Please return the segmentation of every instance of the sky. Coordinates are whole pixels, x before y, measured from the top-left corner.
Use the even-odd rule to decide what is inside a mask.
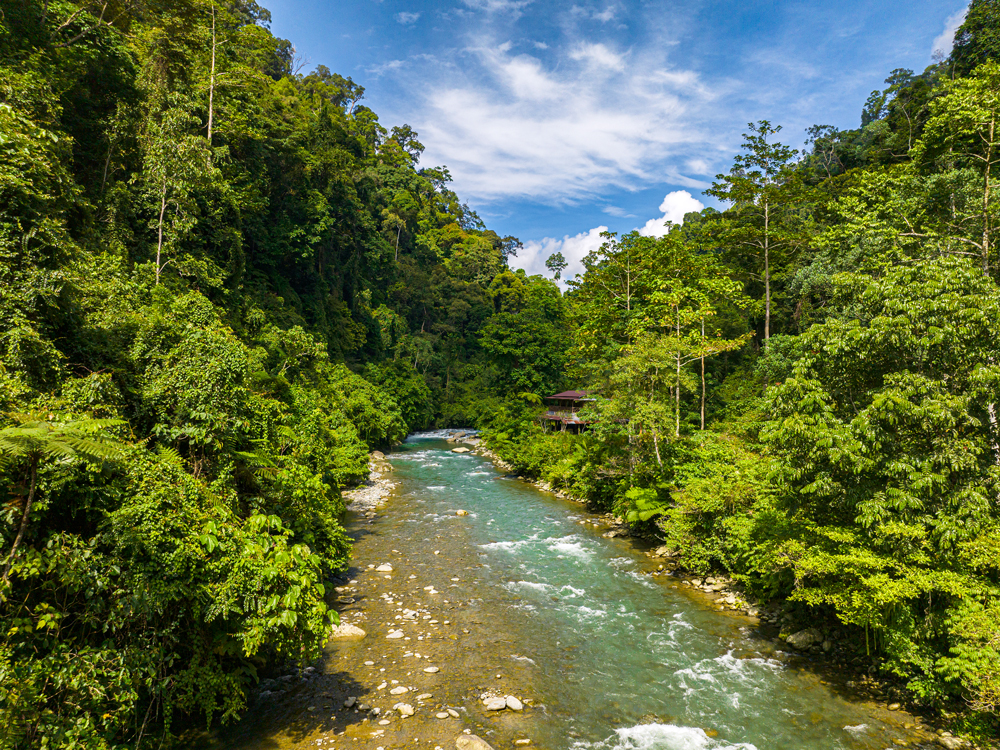
[[[894,68],[925,69],[937,49],[947,54],[967,4],[961,0],[841,0],[834,2],[790,0],[260,0],[272,13],[272,32],[293,42],[304,73],[320,63],[366,87],[365,102],[387,127],[407,123],[418,132],[425,149],[420,165],[448,167],[457,193],[495,232],[520,238],[525,244],[510,265],[545,274],[544,260],[560,250],[568,262],[567,276],[580,270],[582,256],[600,245],[602,231],[663,234],[666,221],[680,222],[686,212],[718,203],[702,193],[718,173],[728,171],[748,123],[764,119],[783,127],[780,140],[801,149],[810,124],[857,128],[864,102]]]

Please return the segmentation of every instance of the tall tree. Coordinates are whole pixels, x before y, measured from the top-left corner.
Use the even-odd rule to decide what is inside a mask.
[[[743,153],[735,157],[733,166],[728,175],[718,174],[712,187],[705,192],[733,205],[734,213],[725,238],[728,245],[738,252],[748,252],[760,259],[764,289],[764,339],[766,345],[771,335],[772,299],[772,265],[776,254],[788,254],[797,244],[799,236],[794,230],[790,214],[802,195],[796,190],[797,178],[790,168],[797,151],[771,139],[782,129],[766,120],[748,124],[750,132],[744,134]]]

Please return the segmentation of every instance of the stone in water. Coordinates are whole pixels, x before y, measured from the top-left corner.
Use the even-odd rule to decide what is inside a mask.
[[[456,738],[455,743],[457,750],[494,750],[485,740],[475,735],[469,734],[467,735],[461,735]]]

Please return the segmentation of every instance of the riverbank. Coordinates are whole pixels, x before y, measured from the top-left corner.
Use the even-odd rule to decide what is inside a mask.
[[[354,566],[333,593],[347,636],[331,641],[324,659],[301,672],[264,684],[246,720],[230,734],[226,747],[244,750],[318,747],[451,749],[465,731],[485,738],[497,749],[518,747],[518,741],[548,748],[768,748],[882,750],[891,738],[929,748],[931,737],[903,713],[845,701],[850,691],[840,682],[810,673],[801,659],[756,636],[754,621],[740,614],[719,612],[706,595],[660,573],[655,559],[635,550],[632,540],[604,536],[603,520],[520,482],[498,476],[480,457],[450,453],[455,444],[426,439],[407,444],[389,457],[397,470],[381,478],[394,484],[375,519],[370,506],[350,504],[348,526],[355,541]],[[492,710],[483,700],[503,698],[503,710]]]
[[[864,658],[857,643],[850,642],[843,628],[831,623],[803,622],[781,602],[761,602],[748,595],[737,582],[723,575],[697,575],[684,570],[678,564],[676,551],[662,545],[651,548],[650,539],[636,538],[637,551],[658,563],[656,569],[647,571],[648,575],[674,588],[681,586],[694,592],[704,606],[744,614],[763,636],[773,641],[776,648],[788,648],[790,652],[808,661],[811,667],[836,678],[858,699],[882,710],[896,712],[920,709],[907,704],[907,692],[900,684],[869,674],[870,661]],[[975,746],[966,739],[956,736],[940,725],[940,716],[929,717],[914,713],[903,723],[905,730],[916,729],[923,740],[950,750],[973,750]],[[603,514],[589,513],[589,517],[578,522],[601,530],[606,538],[631,537],[629,526],[611,513]],[[500,470],[511,473],[516,469],[478,441],[457,436],[454,441],[475,445],[474,452],[490,461]],[[585,507],[587,502],[539,480],[514,474],[516,478],[530,483],[542,491]]]

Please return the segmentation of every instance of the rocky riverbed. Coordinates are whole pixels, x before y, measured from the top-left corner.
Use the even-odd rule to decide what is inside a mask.
[[[387,458],[374,453],[370,483],[350,495],[348,527],[355,539],[354,566],[330,594],[342,617],[322,660],[306,668],[263,680],[245,722],[223,734],[224,746],[238,750],[326,747],[484,750],[487,742],[497,749],[523,746],[716,750],[727,747],[815,749],[956,746],[957,738],[937,737],[893,703],[857,704],[847,679],[802,669],[813,657],[825,657],[827,633],[810,634],[801,653],[775,640],[782,626],[765,607],[756,613],[732,582],[721,578],[683,579],[672,572],[671,551],[626,538],[618,519],[588,514],[487,469],[481,459],[452,449],[479,445],[438,441],[432,450],[415,447],[389,457],[406,470],[394,474]],[[742,693],[746,705],[729,705]]]

